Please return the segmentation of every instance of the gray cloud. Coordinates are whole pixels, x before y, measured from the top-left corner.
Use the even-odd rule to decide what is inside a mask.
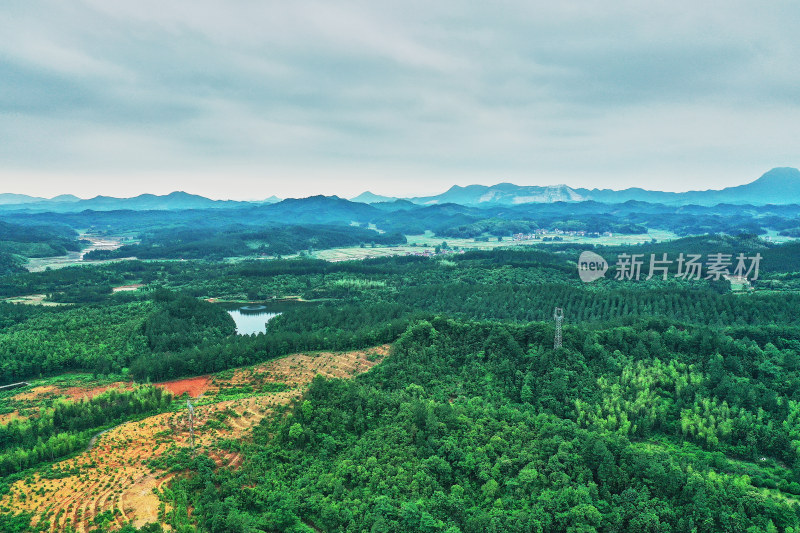
[[[513,181],[523,184],[571,183],[577,186],[718,187],[745,182],[773,166],[797,165],[796,139],[800,137],[800,103],[796,96],[800,75],[794,64],[800,52],[792,22],[800,13],[800,5],[787,1],[770,3],[604,2],[466,4],[462,2],[236,2],[176,0],[172,2],[88,0],[81,2],[6,2],[0,13],[0,177],[4,190],[42,194],[130,194],[184,189],[218,197],[255,197],[325,193],[355,194],[367,188],[386,194],[435,193],[455,183]]]

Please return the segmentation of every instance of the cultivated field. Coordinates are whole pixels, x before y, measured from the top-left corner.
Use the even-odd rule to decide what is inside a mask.
[[[54,466],[53,471],[37,473],[14,484],[9,493],[0,500],[0,506],[34,513],[33,522],[51,531],[63,531],[70,526],[79,531],[87,531],[102,523],[113,527],[129,521],[138,526],[155,521],[166,511],[156,493],[177,474],[160,471],[150,461],[182,448],[190,448],[186,402],[177,404],[177,410],[122,424],[100,435],[87,451]],[[335,353],[296,354],[247,368],[226,371],[215,375],[158,384],[174,393],[195,396],[195,447],[198,452],[207,454],[219,465],[239,465],[243,459],[238,452],[225,449],[224,440],[246,438],[256,424],[298,398],[316,375],[346,378],[368,370],[388,354],[388,344],[367,350]],[[30,395],[48,394],[54,391],[33,390],[22,393]]]
[[[433,252],[435,247],[445,242],[453,249],[458,248],[468,250],[487,250],[501,247],[522,246],[546,246],[550,244],[567,243],[579,243],[589,245],[625,245],[638,244],[655,239],[659,241],[672,240],[679,237],[673,233],[659,230],[653,230],[645,234],[589,237],[549,234],[544,237],[561,237],[561,241],[546,241],[539,240],[515,241],[507,237],[500,241],[494,236],[488,242],[480,241],[471,238],[465,239],[436,237],[430,232],[420,235],[407,235],[408,244],[399,246],[386,246],[346,247],[315,251],[312,257],[332,261],[359,260],[367,258],[372,258],[397,255],[408,255],[418,253]]]

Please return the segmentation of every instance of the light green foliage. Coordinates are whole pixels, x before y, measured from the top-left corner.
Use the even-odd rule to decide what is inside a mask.
[[[659,358],[646,362],[641,360],[625,366],[619,376],[603,376],[597,379],[601,394],[601,400],[596,404],[580,399],[576,399],[577,421],[587,427],[593,427],[622,434],[646,435],[655,427],[663,428],[668,425],[669,418],[675,414],[673,408],[676,398],[693,395],[703,380],[703,374],[697,371],[696,367],[672,360],[665,364]]]

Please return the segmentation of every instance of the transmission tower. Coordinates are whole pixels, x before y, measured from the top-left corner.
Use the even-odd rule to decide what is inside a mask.
[[[554,349],[562,348],[562,324],[564,316],[563,308],[556,307],[554,312],[555,326]]]
[[[194,406],[189,402],[191,401],[187,399],[188,416],[188,420],[191,439],[192,452],[194,452],[194,445],[195,447],[194,438],[193,428],[194,410]]]

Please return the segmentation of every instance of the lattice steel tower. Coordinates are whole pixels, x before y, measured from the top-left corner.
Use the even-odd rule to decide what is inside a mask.
[[[554,312],[555,326],[554,349],[562,348],[562,324],[564,316],[563,308],[556,307]]]
[[[195,444],[194,439],[193,425],[194,423],[194,407],[187,398],[188,421],[191,439],[192,452],[194,453]]]

